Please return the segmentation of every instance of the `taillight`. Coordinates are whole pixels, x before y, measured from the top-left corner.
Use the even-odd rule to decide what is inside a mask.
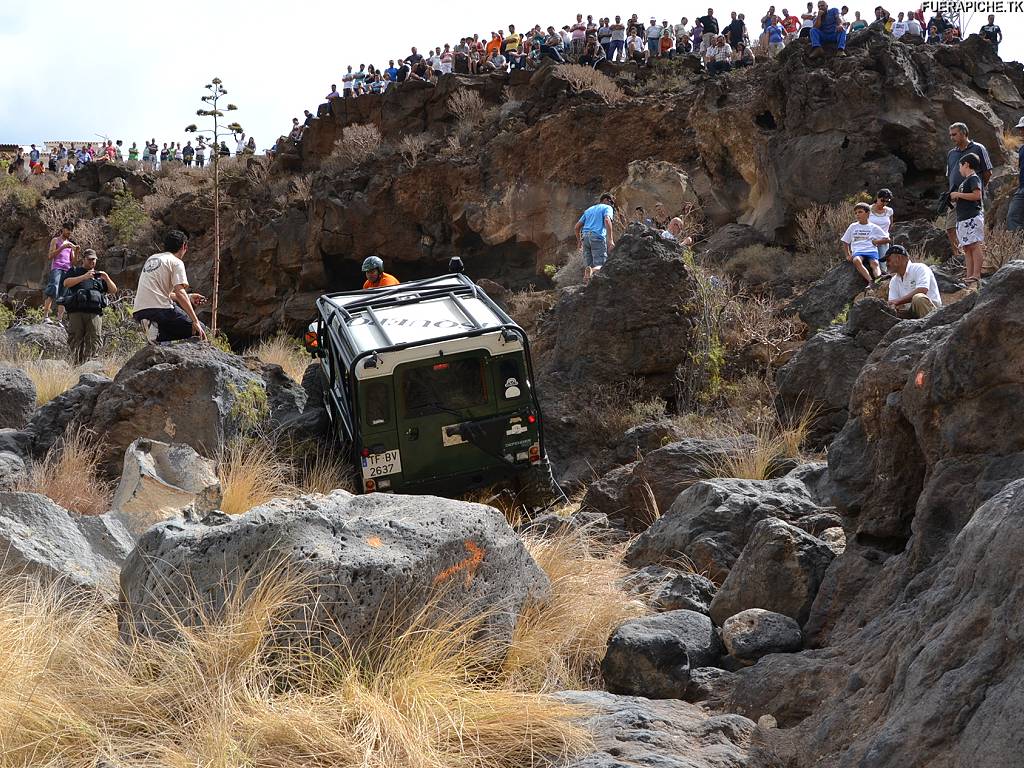
[[[310,331],[305,334],[305,345],[309,348],[314,348],[314,349],[318,347],[318,334],[314,331]]]
[[[535,415],[531,414],[530,413],[527,417],[527,419],[528,423],[532,424],[536,423],[537,419]]]
[[[370,454],[370,449],[365,447],[360,451],[360,455],[364,458],[368,457]]]
[[[376,482],[372,479],[366,479],[364,487],[367,492],[373,492],[376,488]]]

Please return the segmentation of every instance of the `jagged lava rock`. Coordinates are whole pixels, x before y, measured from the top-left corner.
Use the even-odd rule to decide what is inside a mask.
[[[132,540],[121,524],[110,515],[82,516],[64,509],[48,498],[37,493],[8,492],[0,494],[0,550],[4,553],[0,560],[0,573],[28,575],[46,583],[55,582],[65,586],[111,597],[115,594],[119,567],[132,548]]]
[[[68,350],[68,336],[67,331],[63,325],[55,323],[49,324],[39,323],[10,326],[0,337],[0,345],[12,349],[21,348],[48,359],[64,357]]]
[[[0,428],[20,429],[26,425],[36,407],[36,391],[34,383],[24,371],[12,365],[0,364]]]
[[[566,768],[623,768],[637,766],[658,766],[662,768],[743,768],[748,765],[748,753],[755,724],[744,717],[732,714],[710,715],[702,708],[682,701],[660,700],[615,695],[598,691],[571,691],[556,694],[559,700],[579,706],[592,713],[583,722],[595,737],[595,753],[570,762]]]
[[[281,642],[312,640],[317,643],[351,642],[356,647],[394,626],[401,629],[429,606],[432,620],[484,617],[480,631],[496,642],[507,642],[525,601],[545,597],[548,581],[499,511],[487,506],[432,497],[372,494],[358,497],[339,490],[327,496],[311,495],[288,501],[274,501],[232,519],[219,516],[206,522],[168,521],[152,527],[140,539],[121,572],[121,623],[157,637],[174,636],[170,614],[190,625],[203,622],[202,604],[214,616],[235,589],[245,592],[280,568],[308,584],[309,598],[300,602],[278,631]]]
[[[742,663],[751,664],[768,654],[793,652],[801,650],[803,643],[803,637],[799,626],[793,618],[774,612],[757,608],[751,608],[731,616],[722,625],[722,640],[730,655]]]
[[[760,608],[788,616],[800,624],[806,622],[819,587],[834,556],[832,548],[819,539],[779,519],[766,518],[755,525],[742,552],[712,601],[710,616],[721,627],[729,617],[751,608]]]
[[[682,698],[688,684],[690,668],[709,666],[717,662],[722,653],[722,646],[714,627],[707,616],[690,610],[677,610],[626,621],[612,635],[601,667],[606,687],[613,693],[644,696],[650,698]]]

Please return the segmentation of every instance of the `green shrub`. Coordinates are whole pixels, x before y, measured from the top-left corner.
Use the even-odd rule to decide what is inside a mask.
[[[114,204],[110,213],[107,217],[108,222],[114,232],[118,243],[124,245],[131,243],[139,233],[148,223],[149,219],[142,205],[129,190],[115,192]]]
[[[253,433],[260,427],[269,415],[270,411],[267,393],[265,387],[256,382],[252,382],[241,389],[232,383],[228,383],[228,390],[234,401],[228,415],[238,424],[240,430],[245,433]]]

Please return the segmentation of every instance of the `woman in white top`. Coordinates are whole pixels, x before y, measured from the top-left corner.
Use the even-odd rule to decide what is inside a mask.
[[[869,212],[869,222],[876,224],[889,236],[894,216],[894,210],[889,205],[893,196],[889,189],[885,188],[879,190]],[[880,244],[878,247],[880,264],[885,265],[886,253],[889,248],[889,244]]]

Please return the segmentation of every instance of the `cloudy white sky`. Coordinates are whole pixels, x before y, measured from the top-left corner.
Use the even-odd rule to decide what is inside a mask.
[[[477,32],[483,36],[498,28],[570,23],[577,13],[667,18],[672,22],[701,15],[707,7],[693,2],[601,0],[597,3],[521,0],[511,5],[478,3],[340,2],[318,0],[157,3],[146,0],[109,0],[98,5],[68,0],[1,0],[0,11],[0,143],[37,143],[47,140],[96,140],[102,136],[140,142],[145,139],[185,141],[184,126],[194,121],[204,84],[213,76],[221,77],[240,110],[234,114],[263,150],[290,127],[291,118],[316,107],[349,63],[383,65],[416,45],[422,49]],[[1024,14],[1000,14],[997,19],[1006,37],[1002,50],[1004,58],[1024,59]],[[741,0],[735,4],[711,3],[720,19],[733,9],[745,12],[748,19],[761,17],[768,4]],[[875,2],[846,0],[851,8],[870,16]],[[967,27],[975,32],[986,20],[979,13]]]

